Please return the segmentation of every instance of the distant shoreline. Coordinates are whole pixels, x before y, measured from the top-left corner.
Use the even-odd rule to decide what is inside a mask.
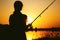
[[[60,31],[60,28],[37,28],[33,29],[29,29],[25,31]],[[4,29],[2,28],[8,28],[10,26],[7,24],[0,24],[0,28]]]

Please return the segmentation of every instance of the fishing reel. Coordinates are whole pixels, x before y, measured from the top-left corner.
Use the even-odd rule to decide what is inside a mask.
[[[33,28],[32,24],[28,24],[27,27],[28,28],[24,31],[26,32],[32,30]]]
[[[33,28],[32,24],[27,24],[29,25],[28,28],[28,29],[32,30],[30,29],[34,29]]]

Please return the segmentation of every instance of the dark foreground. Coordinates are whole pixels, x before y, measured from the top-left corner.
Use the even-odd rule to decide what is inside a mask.
[[[49,37],[44,37],[44,38],[32,39],[35,40],[60,40],[60,37],[51,38]]]
[[[13,38],[11,34],[13,33],[9,31],[9,25],[4,25],[0,24],[0,40],[5,40],[3,39],[10,40],[12,37],[12,40],[13,40],[14,37]],[[33,29],[26,30],[28,31],[59,31],[60,33],[60,28],[42,28],[38,29],[37,28]],[[57,36],[53,38],[51,37],[46,37],[34,39],[31,40],[60,40],[60,37],[57,37]],[[14,35],[15,35],[14,33],[13,37]],[[16,39],[15,38],[15,40],[16,40]]]

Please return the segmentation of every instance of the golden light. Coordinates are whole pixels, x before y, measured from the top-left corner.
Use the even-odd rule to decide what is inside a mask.
[[[26,37],[27,37],[27,40],[32,40],[35,36],[33,35],[33,32],[31,31],[26,32]],[[33,36],[34,36],[34,37]]]
[[[29,17],[28,16],[27,23],[28,24],[30,24],[33,20],[33,18]]]
[[[27,40],[32,40],[32,38],[30,37],[28,37]]]

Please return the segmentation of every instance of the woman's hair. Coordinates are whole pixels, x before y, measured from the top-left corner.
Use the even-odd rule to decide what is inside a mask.
[[[24,4],[20,1],[15,1],[14,6],[14,8],[18,10],[18,9],[22,9],[23,5]]]

